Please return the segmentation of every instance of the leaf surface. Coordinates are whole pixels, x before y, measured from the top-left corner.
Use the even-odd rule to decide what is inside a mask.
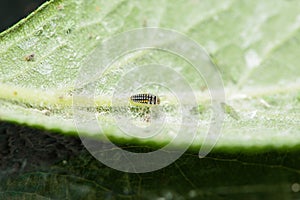
[[[46,3],[31,15],[0,35],[0,56],[0,119],[40,127],[51,130],[58,130],[64,134],[76,133],[76,128],[73,122],[72,91],[80,68],[85,58],[104,40],[118,33],[140,27],[159,27],[176,30],[195,40],[207,50],[219,68],[223,79],[228,107],[224,111],[226,115],[221,136],[215,148],[226,148],[271,147],[297,146],[300,140],[300,79],[299,60],[300,18],[298,1],[275,1],[268,0],[263,2],[253,1],[249,2],[233,0],[215,1],[163,1],[159,3],[146,1],[85,1],[59,0]],[[210,119],[208,97],[204,82],[200,81],[187,69],[191,66],[186,62],[155,50],[152,54],[137,55],[129,61],[126,57],[122,61],[139,64],[156,61],[161,64],[172,64],[180,67],[174,69],[180,71],[192,86],[195,92],[205,99],[199,101],[200,113],[199,122],[201,127],[199,132],[205,132]],[[124,135],[118,128],[118,124],[111,123],[109,115],[113,113],[113,109],[109,107],[109,111],[100,117],[100,121],[109,121],[107,135],[119,142],[124,142],[132,140],[136,143],[143,143],[143,141]],[[105,77],[105,91],[111,91],[122,75],[116,63]],[[171,130],[167,129],[164,137],[149,139],[147,143],[158,145],[169,143]],[[96,134],[90,126],[81,131],[87,136]],[[196,138],[192,147],[201,147],[201,138]],[[100,99],[99,110],[104,109]],[[172,114],[172,109],[166,113]],[[183,124],[188,129],[189,125]]]

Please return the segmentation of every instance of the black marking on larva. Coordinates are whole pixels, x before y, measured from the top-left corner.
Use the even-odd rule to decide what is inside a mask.
[[[148,93],[144,94],[140,94],[132,95],[130,98],[131,101],[135,103],[143,104],[147,104],[154,105],[161,103],[160,102],[158,97],[152,94],[147,94]]]

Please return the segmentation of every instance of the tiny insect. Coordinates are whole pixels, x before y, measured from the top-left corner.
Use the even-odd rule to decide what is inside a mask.
[[[222,101],[221,106],[224,112],[236,120],[239,120],[240,118],[236,111],[235,111],[233,107],[223,102]]]
[[[144,94],[140,94],[132,95],[130,98],[130,102],[135,105],[140,105],[149,106],[156,105],[160,104],[160,100],[158,96],[152,94],[146,93]]]
[[[29,61],[27,62],[31,61],[34,61],[35,57],[35,54],[31,54],[26,56],[25,57],[25,61]]]

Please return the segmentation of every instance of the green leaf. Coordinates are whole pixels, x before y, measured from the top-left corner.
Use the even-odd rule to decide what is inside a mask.
[[[205,47],[221,71],[226,93],[228,107],[224,109],[226,116],[221,136],[215,148],[238,149],[252,147],[292,147],[298,145],[300,140],[300,111],[299,97],[300,83],[299,56],[300,22],[299,9],[300,3],[296,1],[240,1],[236,0],[212,1],[163,1],[159,3],[146,1],[105,1],[97,0],[87,1],[57,0],[46,3],[31,15],[0,35],[1,56],[0,65],[0,119],[62,132],[69,135],[77,132],[73,122],[72,97],[74,83],[85,58],[104,40],[118,33],[140,27],[159,27],[176,30],[185,34]],[[203,99],[198,105],[203,108],[200,113],[200,123],[203,127],[200,132],[206,131],[210,116],[207,89],[200,90],[199,84],[205,86],[188,70],[189,64],[177,58],[155,51],[149,56],[146,51],[144,55],[137,55],[129,61],[126,57],[124,62],[141,64],[156,60],[161,64],[175,63],[182,74],[189,82],[197,94],[203,95]],[[117,129],[117,125],[109,123],[107,134],[118,142],[134,140],[135,144],[144,142],[124,135]],[[112,90],[122,74],[117,74],[120,66],[115,65],[108,72],[106,77],[109,81],[105,83],[106,90]],[[146,143],[157,145],[168,143],[170,136],[150,139]],[[115,111],[108,105],[108,112],[102,116],[101,121],[110,121],[109,115]],[[94,134],[93,129],[87,127],[81,132],[86,136]],[[198,148],[202,141],[197,137],[192,147]],[[100,98],[99,110],[105,109],[104,100]],[[172,114],[172,109],[165,111]]]
[[[283,150],[252,151],[251,153],[239,152],[231,153],[213,152],[201,160],[197,154],[187,153],[167,167],[155,172],[138,174],[121,172],[107,167],[90,155],[81,144],[80,138],[67,136],[1,122],[0,127],[0,153],[1,157],[0,168],[0,199],[7,199],[129,199],[157,199],[161,198],[170,199],[261,199],[299,199],[300,184],[299,163],[299,150],[293,150],[289,149]],[[138,147],[130,144],[122,145],[123,149],[140,152],[154,150],[150,147]]]
[[[208,0],[144,1],[58,0],[48,2],[28,17],[0,35],[0,120],[25,124],[25,127],[0,122],[0,199],[178,199],[299,199],[299,177],[300,88],[299,51],[300,27],[300,1],[268,0],[264,1],[228,0]],[[75,80],[85,58],[104,40],[118,33],[140,27],[159,27],[176,30],[187,35],[205,47],[220,70],[224,83],[227,100],[221,104],[226,117],[220,138],[212,153],[200,160],[197,154],[187,153],[170,166],[155,172],[140,174],[134,174],[119,172],[105,166],[96,160],[82,147],[78,138],[66,136],[77,134],[73,121],[72,94]],[[130,67],[130,63],[143,64],[153,60],[166,65],[172,64],[190,83],[196,94],[200,96],[199,105],[190,112],[199,114],[200,132],[206,130],[210,117],[209,97],[204,82],[188,70],[191,66],[181,59],[158,51],[144,52],[129,58],[122,58],[120,63]],[[100,120],[108,122],[110,130],[105,133],[126,150],[141,152],[152,150],[169,141],[169,137],[150,139],[144,145],[142,140],[125,136],[111,123],[109,115],[104,115]],[[106,90],[114,89],[114,84],[123,76],[117,63],[106,73]],[[115,109],[105,103],[105,99],[99,98],[97,112],[118,113]],[[55,134],[26,127],[31,126],[57,131]],[[90,126],[81,132],[87,136],[95,134]],[[198,149],[202,141],[197,137],[192,147]],[[166,113],[173,113],[172,105],[164,107]],[[133,113],[141,111],[138,107]],[[178,148],[182,144],[173,144]]]

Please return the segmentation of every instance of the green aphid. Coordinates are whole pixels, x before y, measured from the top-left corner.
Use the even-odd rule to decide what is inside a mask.
[[[222,101],[221,106],[224,112],[225,113],[229,115],[236,120],[239,120],[240,118],[237,113],[233,107],[223,102]]]

